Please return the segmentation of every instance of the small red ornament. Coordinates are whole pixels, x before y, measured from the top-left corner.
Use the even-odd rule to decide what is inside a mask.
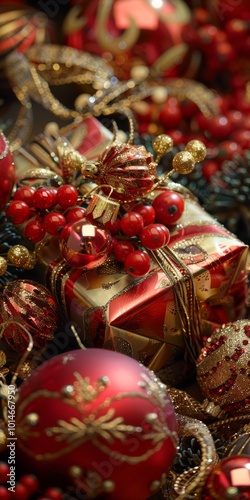
[[[215,465],[207,478],[203,492],[203,496],[204,500],[222,500],[230,498],[237,500],[250,500],[250,457],[242,456],[233,456],[228,458],[225,458]]]
[[[18,399],[16,405],[16,421],[17,447],[20,466],[33,471],[44,481],[48,483],[52,477],[55,485],[75,484],[82,492],[86,491],[93,498],[103,492],[108,500],[128,500],[131,496],[131,487],[136,500],[144,500],[160,487],[162,476],[172,464],[177,446],[177,424],[174,409],[165,387],[153,373],[133,359],[120,353],[96,348],[92,349],[70,351],[57,356],[44,363],[20,386]]]
[[[78,192],[76,188],[74,186],[70,185],[63,185],[58,188],[56,196],[56,201],[61,207],[65,208],[72,207],[76,204],[78,197]]]
[[[35,207],[36,208],[42,210],[48,209],[55,205],[56,201],[56,196],[53,189],[41,187],[42,188],[37,189],[33,195],[33,203]]]
[[[0,192],[0,211],[4,209],[6,205],[9,200],[14,184],[15,178],[15,167],[12,155],[9,149],[9,143],[3,133],[0,133],[0,175],[1,179]]]
[[[28,221],[25,227],[24,232],[25,237],[35,243],[40,242],[44,237],[46,233],[44,225],[41,219],[37,218],[38,219],[32,219]]]
[[[66,224],[66,220],[64,216],[60,213],[56,212],[50,212],[44,216],[43,222],[44,228],[47,233],[51,235],[58,235],[60,231]]]
[[[85,218],[64,226],[60,234],[60,249],[62,256],[70,266],[82,269],[91,269],[100,265],[105,261],[111,249],[112,243],[112,239],[110,234],[106,228],[101,223],[95,222],[94,223],[89,219]]]
[[[115,243],[113,250],[114,255],[117,261],[118,260],[120,262],[124,262],[126,258],[130,253],[134,251],[134,247],[132,243],[128,241],[123,240]]]
[[[10,202],[5,211],[7,219],[11,221],[13,224],[18,225],[22,224],[27,221],[30,216],[30,210],[29,206],[25,202],[17,200],[14,200]]]
[[[156,215],[153,207],[151,204],[139,203],[134,207],[133,206],[133,211],[138,213],[142,216],[144,223],[145,226],[149,224],[154,223]]]
[[[122,201],[131,201],[136,199],[150,191],[153,187],[156,176],[156,169],[157,165],[154,161],[152,154],[146,150],[145,146],[141,146],[126,144],[119,144],[108,147],[99,158],[98,163],[98,182],[101,184],[107,184],[113,188],[112,194],[112,198]]]

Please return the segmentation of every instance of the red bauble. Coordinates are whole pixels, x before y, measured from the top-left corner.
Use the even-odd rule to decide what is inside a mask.
[[[25,227],[24,232],[25,237],[35,243],[40,242],[44,237],[46,233],[45,227],[40,219],[33,219],[29,221],[28,221]]]
[[[93,222],[89,219],[85,218],[64,226],[60,234],[60,250],[63,257],[71,267],[83,269],[91,269],[100,265],[105,261],[112,247],[112,239],[110,234],[106,228],[101,224],[97,222]]]
[[[106,184],[113,187],[112,197],[121,201],[132,201],[152,190],[156,175],[156,164],[151,153],[147,151],[145,147],[141,146],[126,144],[119,144],[108,147],[99,158],[98,163],[98,169],[99,173],[98,180],[99,184]],[[102,191],[105,191],[104,186]],[[110,187],[108,191],[110,194]]]
[[[161,223],[167,226],[174,224],[179,220],[184,210],[184,206],[185,206],[183,197],[179,193],[169,190],[164,190],[163,192],[156,196],[152,203],[156,213],[156,220]]]
[[[41,210],[49,209],[50,208],[54,205],[55,205],[56,200],[56,196],[53,189],[42,187],[38,189],[34,192],[33,199],[33,203],[35,207]]]
[[[229,498],[233,498],[236,500],[250,500],[250,456],[233,456],[224,459],[214,466],[207,479],[203,492],[203,496],[204,500],[211,500],[216,499],[225,500]]]
[[[1,180],[0,187],[0,211],[4,209],[6,205],[9,200],[14,184],[15,178],[15,168],[13,158],[10,152],[9,148],[9,144],[6,138],[3,133],[0,133],[0,176]]]
[[[48,341],[52,339],[59,324],[58,312],[56,304],[49,291],[46,287],[33,281],[23,280],[17,280],[9,283],[4,288],[1,296],[0,309],[0,318],[1,322],[9,322],[13,321],[19,323],[15,324],[10,323],[2,328],[3,338],[11,348],[18,353],[22,353],[26,350],[29,343],[28,334],[17,324],[21,325],[26,328],[32,337],[35,349],[40,349],[44,347]]]
[[[33,469],[43,482],[65,485],[76,482],[81,491],[89,488],[93,498],[102,491],[106,492],[105,498],[112,500],[128,500],[131,496],[131,489],[136,500],[145,500],[153,491],[159,487],[162,475],[172,464],[175,454],[177,442],[177,429],[175,412],[165,387],[153,373],[133,359],[120,353],[98,349],[88,349],[71,351],[57,356],[44,363],[20,386],[18,399],[16,405],[16,426],[18,455],[20,465],[29,470]]]
[[[43,222],[45,230],[51,235],[58,235],[61,230],[66,224],[66,220],[64,216],[60,213],[56,212],[50,212],[44,216]]]
[[[25,202],[29,207],[32,207],[33,203],[33,196],[35,192],[36,191],[34,187],[30,186],[21,186],[14,194],[13,199]]]

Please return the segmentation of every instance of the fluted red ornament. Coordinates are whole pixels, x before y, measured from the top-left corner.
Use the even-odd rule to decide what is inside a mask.
[[[131,201],[141,197],[151,190],[154,184],[156,176],[156,169],[157,165],[151,153],[147,151],[144,146],[140,146],[128,144],[113,144],[104,151],[99,158],[98,165],[98,183],[103,184],[107,184],[113,188],[112,197],[120,201]],[[105,191],[105,186],[102,190]]]

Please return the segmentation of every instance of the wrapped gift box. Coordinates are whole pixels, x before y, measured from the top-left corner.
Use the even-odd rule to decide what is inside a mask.
[[[44,249],[43,260],[46,270],[46,283],[54,294],[64,311],[66,318],[78,325],[81,339],[86,346],[94,346],[117,350],[127,354],[142,362],[161,375],[162,379],[168,383],[179,384],[192,369],[186,355],[185,340],[182,329],[182,319],[179,314],[173,284],[166,273],[152,259],[152,266],[149,274],[137,280],[126,274],[123,265],[110,258],[101,266],[89,271],[72,269],[60,257],[55,239]],[[201,336],[199,341],[202,347],[203,337],[208,337],[215,328],[229,321],[234,321],[244,316],[247,290],[245,268],[248,251],[248,247],[236,238],[204,211],[191,195],[186,194],[184,213],[172,232],[169,246],[180,261],[187,266],[192,275],[197,301],[199,305],[200,317],[195,318],[195,322],[200,321]]]

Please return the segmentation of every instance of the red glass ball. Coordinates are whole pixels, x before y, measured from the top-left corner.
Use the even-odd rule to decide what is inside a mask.
[[[137,278],[145,275],[149,272],[151,263],[150,258],[147,253],[139,250],[135,250],[127,256],[124,262],[125,269],[127,273]]]
[[[159,115],[159,119],[160,123],[164,125],[167,129],[172,129],[176,127],[180,126],[180,121],[181,123],[183,117],[181,107],[179,101],[174,97],[170,97],[163,106],[161,110]]]
[[[17,200],[25,202],[29,207],[32,207],[33,203],[33,196],[35,192],[36,191],[34,187],[30,186],[22,186],[16,191],[13,197],[14,200]]]
[[[35,207],[41,210],[49,209],[50,208],[54,205],[56,201],[56,197],[54,193],[54,190],[49,188],[43,188],[43,187],[36,190],[33,196],[33,203]]]
[[[85,218],[67,225],[62,230],[60,234],[60,250],[63,257],[71,267],[83,269],[91,269],[100,265],[105,261],[112,247],[112,239],[110,234],[104,226],[96,221],[94,223],[89,219]]]
[[[145,226],[154,222],[156,216],[154,208],[153,208],[152,204],[138,203],[134,208],[133,206],[133,211],[138,213],[142,216],[144,223]]]
[[[121,222],[121,229],[125,235],[129,236],[134,236],[139,234],[143,228],[144,227],[144,223],[143,218],[139,213],[131,211],[132,212],[127,212],[121,219],[120,224]]]
[[[134,251],[134,247],[133,244],[128,241],[127,241],[124,240],[116,242],[116,243],[113,248],[113,252],[116,259],[117,260],[120,262],[124,262],[126,258],[130,253]]]
[[[78,197],[78,192],[76,188],[74,186],[70,185],[63,185],[58,188],[56,196],[56,201],[61,207],[65,208],[72,207],[76,204]]]
[[[6,209],[6,216],[13,224],[17,225],[22,224],[27,221],[30,215],[30,209],[28,205],[25,202],[17,200],[15,200],[10,202]]]
[[[203,497],[205,500],[234,498],[236,500],[250,500],[250,457],[237,455],[222,460],[214,466],[207,479],[204,489],[204,495]],[[235,495],[233,496],[233,491]],[[231,496],[229,497],[230,492]]]
[[[25,237],[29,239],[33,242],[36,243],[41,241],[44,237],[46,233],[45,227],[44,226],[42,222],[38,219],[34,219],[27,222],[27,223],[24,230]]]
[[[168,229],[165,225],[161,224],[150,224],[147,226],[145,226],[140,234],[140,239],[142,244],[146,249],[155,250],[164,246],[167,245],[170,239],[170,233]]]
[[[0,185],[0,211],[4,209],[10,198],[14,184],[15,180],[15,167],[12,155],[9,149],[9,144],[6,138],[3,133],[0,133],[0,176],[1,180]]]
[[[184,210],[185,205],[183,197],[179,193],[172,191],[168,190],[164,190],[163,192],[156,196],[152,203],[156,213],[156,220],[161,223],[167,226],[174,224],[179,220]]]
[[[51,235],[58,235],[60,231],[66,224],[66,220],[64,216],[60,213],[56,212],[50,212],[44,216],[43,222],[46,232]]]
[[[165,387],[153,373],[132,358],[120,353],[103,349],[89,348],[85,350],[74,350],[56,356],[45,362],[23,382],[19,388],[19,396],[16,405],[16,427],[18,431],[17,448],[20,467],[35,471],[38,476],[49,485],[52,480],[63,488],[74,481],[74,470],[83,484],[87,474],[93,498],[99,494],[103,483],[108,480],[113,488],[104,495],[109,500],[128,500],[131,496],[131,484],[136,500],[144,500],[152,494],[152,487],[171,466],[174,458],[178,441],[176,415],[172,404]],[[97,482],[91,482],[91,472],[97,478]]]

